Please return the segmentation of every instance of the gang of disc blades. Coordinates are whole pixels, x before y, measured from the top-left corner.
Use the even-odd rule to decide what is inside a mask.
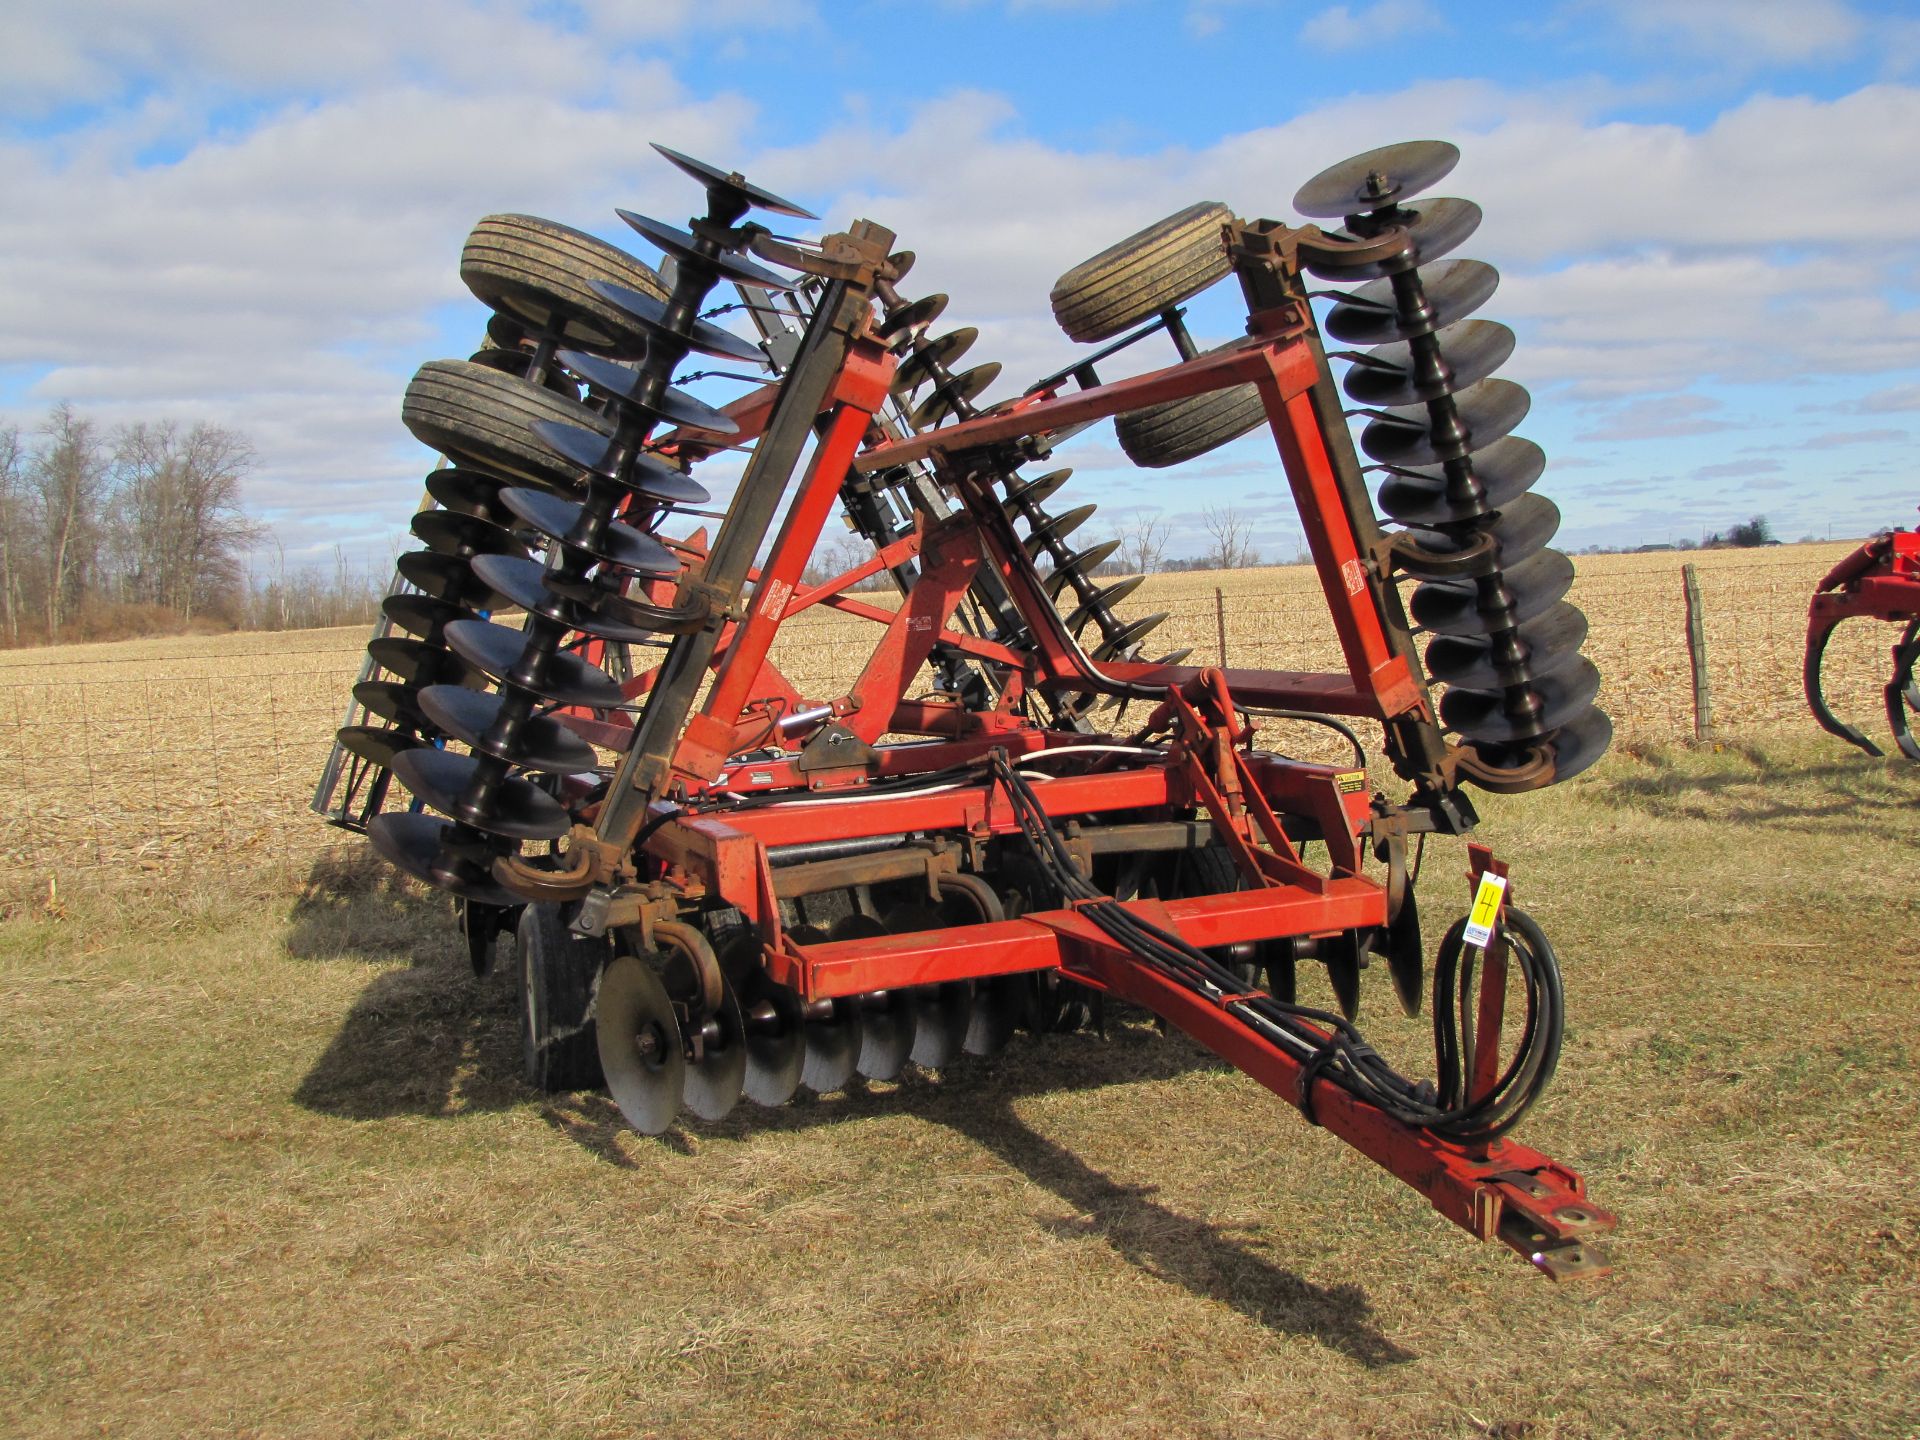
[[[962,1042],[966,1054],[985,1057],[997,1055],[1004,1049],[1028,1014],[1032,989],[1030,975],[1022,973],[988,977],[975,983],[968,1028]]]
[[[1097,503],[1087,503],[1047,518],[1029,533],[1022,543],[1027,555],[1033,558],[1049,541],[1060,542],[1087,521],[1097,510]]]
[[[422,641],[401,636],[383,636],[368,642],[368,653],[376,663],[416,690],[430,684],[445,683],[473,686],[485,683],[479,670],[445,648]]]
[[[1427,313],[1412,317],[1401,316],[1392,278],[1373,281],[1342,297],[1326,315],[1323,327],[1327,335],[1344,343],[1373,346],[1408,339],[1451,326],[1473,314],[1496,290],[1500,279],[1495,267],[1475,259],[1443,260],[1417,272]]]
[[[1144,582],[1144,574],[1125,578],[1105,586],[1071,613],[1066,620],[1067,628],[1076,634],[1098,610],[1109,609],[1131,594]]]
[[[1119,550],[1121,541],[1117,538],[1099,542],[1070,556],[1053,570],[1042,583],[1048,598],[1056,599],[1072,578],[1079,575],[1089,575]]]
[[[916,1033],[910,1059],[923,1068],[936,1069],[949,1064],[962,1053],[967,1033],[971,1027],[972,987],[968,982],[960,981],[915,988],[908,992],[916,1013]]]
[[[466,558],[441,555],[428,551],[413,551],[401,555],[395,566],[405,580],[423,593],[462,604],[476,610],[492,610],[505,599],[492,592],[474,576]]]
[[[895,310],[882,321],[877,331],[880,338],[890,344],[898,338],[918,327],[930,324],[943,313],[949,302],[949,296],[944,293],[936,292]]]
[[[697,267],[702,267],[724,280],[780,292],[793,290],[798,282],[733,253],[703,250],[697,237],[685,230],[648,216],[616,207],[619,218],[665,253]]]
[[[616,519],[605,522],[596,538],[585,544],[571,537],[587,509],[584,504],[532,490],[515,489],[503,492],[502,501],[525,522],[557,542],[601,561],[650,578],[667,578],[678,574],[683,567],[665,545],[653,536]],[[494,583],[491,575],[476,565],[475,572],[486,583]],[[513,594],[502,586],[501,594]]]
[[[680,1028],[669,995],[656,971],[634,956],[621,954],[608,963],[597,980],[593,1009],[597,1047],[608,1091],[628,1123],[641,1134],[655,1135],[665,1132],[679,1111],[687,1066]]]
[[[1445,684],[1475,689],[1489,689],[1544,676],[1576,659],[1589,631],[1588,620],[1578,607],[1562,600],[1516,628],[1516,637],[1525,652],[1519,672],[1497,665],[1493,657],[1494,642],[1490,637],[1437,635],[1429,642],[1424,663],[1431,678]]]
[[[530,782],[511,775],[502,779],[483,808],[464,804],[463,793],[484,761],[479,758],[430,747],[419,747],[396,755],[391,768],[413,794],[435,811],[481,830],[519,840],[552,840],[566,835],[573,824],[565,806]]]
[[[434,640],[446,624],[456,620],[480,618],[474,611],[463,605],[423,594],[402,592],[388,596],[382,603],[382,612],[392,623],[408,633],[430,641]]]
[[[1321,278],[1339,282],[1377,279],[1408,268],[1433,263],[1456,248],[1474,233],[1483,217],[1480,208],[1468,200],[1453,198],[1440,198],[1421,202],[1407,217],[1395,216],[1395,224],[1406,231],[1412,247],[1411,258],[1397,257],[1393,259],[1342,264],[1318,259],[1307,266],[1309,272]],[[1343,234],[1337,238],[1355,238]]]
[[[1581,657],[1574,663],[1533,679],[1524,689],[1540,703],[1535,715],[1509,715],[1504,707],[1509,694],[1503,690],[1482,691],[1452,686],[1442,695],[1439,710],[1443,727],[1477,744],[1512,744],[1534,740],[1571,722],[1593,705],[1600,685],[1600,674],[1591,661]]]
[[[448,511],[467,514],[497,524],[503,524],[506,518],[498,504],[498,493],[506,486],[517,482],[474,469],[449,467],[436,470],[426,477],[425,486],[429,495]]]
[[[1406,201],[1437,183],[1453,170],[1461,152],[1446,141],[1423,140],[1402,142],[1374,149],[1330,166],[1301,186],[1292,202],[1297,213],[1312,218],[1338,218]]]
[[[447,510],[430,510],[416,513],[410,524],[411,532],[435,553],[462,558],[478,553],[526,554],[526,548],[505,528],[473,515]]]
[[[417,703],[417,691],[407,684],[395,681],[369,680],[356,683],[352,691],[355,702],[370,714],[404,727],[417,730],[429,728],[429,723]]]
[[[701,505],[711,498],[703,486],[657,457],[643,453],[631,453],[621,462],[618,450],[610,438],[588,429],[554,421],[538,420],[531,423],[530,430],[550,451],[590,474],[599,476],[634,492],[638,497],[658,505]]]
[[[1008,493],[1002,503],[1002,509],[1009,519],[1014,518],[1022,506],[1042,503],[1058,490],[1073,473],[1072,467],[1063,467],[1029,479],[1010,477]]]
[[[703,1034],[700,1057],[690,1060],[685,1068],[681,1100],[683,1107],[701,1119],[716,1121],[728,1115],[742,1097],[747,1067],[747,1054],[743,1018],[734,991],[722,976],[720,1003],[707,1019],[717,1030],[717,1034]]]
[[[388,812],[372,817],[367,826],[367,835],[381,855],[398,868],[428,884],[485,904],[518,905],[523,901],[497,884],[487,868],[447,852],[442,842],[450,827],[440,817],[426,813]]]
[[[623,623],[599,615],[559,595],[545,583],[550,573],[538,561],[500,556],[481,556],[472,561],[479,573],[523,610],[554,620],[579,633],[614,642],[645,643],[660,634],[656,628]]]
[[[1565,596],[1573,581],[1573,564],[1562,552],[1549,548],[1507,570],[1498,578],[1510,598],[1510,607],[1503,616],[1483,606],[1479,583],[1472,581],[1424,582],[1411,595],[1409,611],[1416,624],[1440,634],[1491,636],[1541,614]]]
[[[593,748],[553,716],[527,716],[516,730],[509,750],[487,744],[487,735],[504,708],[515,701],[499,692],[473,690],[452,686],[429,686],[419,693],[420,708],[434,726],[477,752],[491,754],[521,768],[545,773],[580,774],[593,771],[598,762]]]
[[[1468,469],[1484,493],[1478,500],[1452,494],[1445,465],[1395,469],[1379,490],[1380,513],[1409,527],[1427,527],[1476,521],[1488,513],[1507,508],[1537,482],[1545,467],[1545,454],[1537,444],[1520,437],[1507,435],[1454,465]]]
[[[758,208],[802,219],[818,219],[815,214],[760,187],[749,182],[737,172],[727,173],[710,164],[653,142],[652,148],[677,167],[711,190],[722,190],[739,196]]]
[[[936,425],[949,414],[957,414],[961,405],[972,401],[998,378],[1002,370],[1000,362],[989,361],[949,377],[912,412],[910,420],[916,429],[926,429]]]
[[[1531,405],[1529,393],[1516,382],[1487,378],[1450,397],[1466,436],[1460,439],[1437,440],[1432,431],[1434,419],[1425,405],[1390,409],[1386,418],[1372,420],[1362,433],[1361,446],[1370,457],[1386,464],[1412,466],[1440,463],[1474,453],[1510,433],[1525,417]]]
[[[381,768],[390,768],[396,755],[418,744],[418,738],[406,731],[379,726],[355,725],[340,728],[336,733],[336,743],[353,755]]]
[[[626,405],[639,409],[673,425],[722,436],[738,434],[739,426],[732,418],[682,389],[664,385],[652,399],[643,399],[640,392],[647,377],[641,372],[612,361],[571,350],[560,350],[556,357],[562,365],[590,385],[617,397]]]
[[[577,656],[563,651],[541,651],[534,657],[540,664],[531,671],[520,668],[526,651],[526,636],[520,631],[482,621],[460,621],[448,626],[447,639],[451,649],[497,679],[563,705],[600,709],[615,709],[626,702],[615,680]]]
[[[1550,499],[1538,493],[1529,493],[1508,504],[1494,519],[1454,535],[1414,527],[1406,533],[1425,551],[1442,556],[1457,552],[1474,544],[1480,536],[1490,535],[1496,544],[1498,561],[1503,567],[1511,567],[1539,552],[1556,535],[1560,522],[1560,512]]]
[[[689,317],[684,331],[668,324],[666,303],[617,282],[590,279],[589,286],[599,297],[620,310],[633,323],[652,335],[668,342],[707,355],[765,367],[767,360],[765,352],[756,344],[708,321]]]
[[[962,327],[924,343],[900,362],[890,387],[894,395],[905,395],[936,376],[936,367],[952,365],[968,352],[977,339],[979,331],[974,327]]]
[[[1373,407],[1398,407],[1423,403],[1464,389],[1492,375],[1512,355],[1516,339],[1511,329],[1495,321],[1466,320],[1439,332],[1432,338],[1439,343],[1447,374],[1418,375],[1413,343],[1404,341],[1378,346],[1353,363],[1343,379],[1345,391],[1357,404]]]
[[[747,1061],[743,1092],[755,1104],[771,1107],[787,1104],[799,1087],[805,1057],[804,1010],[796,993],[766,979],[762,971],[749,978],[756,986],[745,1006],[747,1025],[746,1051]]]
[[[831,1018],[821,1019],[807,1018],[803,1024],[804,1052],[800,1083],[815,1094],[826,1094],[843,1088],[855,1073],[863,1044],[863,1019],[857,1000],[844,998],[834,1000]]]

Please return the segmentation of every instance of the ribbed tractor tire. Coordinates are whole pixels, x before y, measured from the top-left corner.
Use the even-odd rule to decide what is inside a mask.
[[[530,428],[535,420],[551,420],[612,435],[613,422],[585,405],[520,378],[471,361],[439,360],[422,365],[410,382],[403,401],[402,416],[409,431],[425,445],[462,464],[503,477],[518,479],[546,488],[570,491],[578,488],[580,471],[545,447]]]
[[[1049,293],[1054,315],[1067,337],[1080,343],[1106,339],[1199,293],[1229,273],[1231,266],[1221,239],[1222,226],[1233,218],[1229,207],[1219,202],[1199,202],[1130,236],[1066,272]]]
[[[544,1094],[596,1088],[603,1083],[596,1033],[591,1015],[596,977],[612,951],[608,942],[581,938],[571,932],[557,904],[530,904],[524,908],[517,929],[521,1033],[525,1076],[529,1084]]]
[[[469,234],[460,263],[460,277],[484,304],[538,330],[556,332],[562,345],[631,358],[645,352],[647,332],[593,291],[590,282],[603,279],[663,300],[668,292],[656,271],[612,245],[571,227],[524,214],[497,214],[484,217]]]
[[[1163,468],[1183,463],[1237,439],[1263,424],[1268,417],[1256,386],[1248,383],[1160,404],[1115,416],[1115,429],[1121,449],[1136,465],[1146,468]]]

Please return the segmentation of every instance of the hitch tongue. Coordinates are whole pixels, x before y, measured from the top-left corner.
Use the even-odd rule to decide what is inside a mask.
[[[1584,1194],[1560,1183],[1550,1170],[1530,1172],[1507,1172],[1488,1177],[1490,1192],[1502,1204],[1496,1237],[1554,1281],[1601,1278],[1611,1273],[1611,1263],[1594,1238],[1614,1230],[1617,1217],[1588,1201]]]

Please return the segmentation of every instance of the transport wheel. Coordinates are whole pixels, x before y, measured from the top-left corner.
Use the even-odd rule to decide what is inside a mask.
[[[521,379],[469,361],[439,360],[422,365],[408,385],[402,408],[404,424],[421,443],[462,463],[492,473],[514,477],[546,488],[573,491],[577,486],[581,471],[543,444],[531,428],[535,421],[550,421],[611,436],[613,422],[584,405]]]
[[[1193,296],[1228,274],[1231,267],[1221,239],[1221,227],[1233,218],[1230,209],[1220,202],[1200,202],[1145,228],[1070,270],[1052,288],[1050,299],[1055,317],[1068,338],[1082,343],[1106,339]]]
[[[459,275],[483,303],[559,340],[563,346],[631,356],[645,354],[646,335],[630,318],[591,289],[593,280],[615,283],[664,301],[669,293],[653,269],[608,243],[557,222],[521,214],[498,214],[485,217],[471,231],[462,253]]]
[[[517,928],[521,1028],[525,1074],[530,1085],[546,1094],[599,1087],[603,1083],[592,1010],[595,977],[611,952],[607,941],[581,938],[569,930],[560,905],[531,903],[522,910]]]
[[[1138,467],[1163,468],[1189,461],[1254,430],[1266,421],[1267,415],[1256,387],[1250,383],[1128,412],[1115,417],[1115,428],[1121,449]]]

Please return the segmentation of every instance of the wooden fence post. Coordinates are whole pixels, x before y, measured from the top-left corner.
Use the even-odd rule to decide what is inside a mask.
[[[1227,666],[1227,650],[1226,623],[1223,591],[1217,585],[1215,589],[1216,609],[1216,623],[1218,650],[1218,665],[1224,670]]]
[[[1712,727],[1712,705],[1707,663],[1703,609],[1695,565],[1686,562],[1682,570],[1686,617],[1687,642],[1691,668],[1695,740],[1703,740],[1709,737]]]

